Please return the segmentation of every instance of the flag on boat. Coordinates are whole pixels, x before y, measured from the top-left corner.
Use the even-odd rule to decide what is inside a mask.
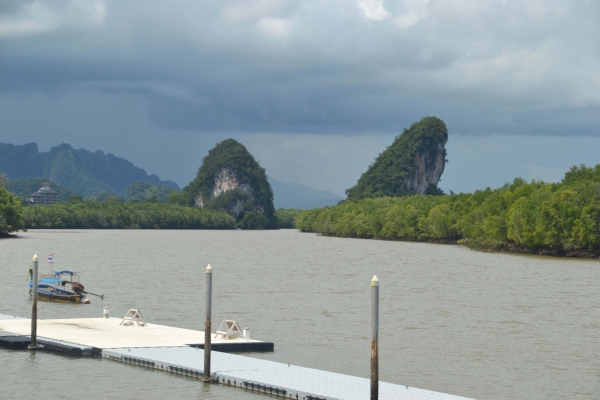
[[[52,253],[48,256],[47,261],[47,263],[52,264],[53,262],[53,253]]]

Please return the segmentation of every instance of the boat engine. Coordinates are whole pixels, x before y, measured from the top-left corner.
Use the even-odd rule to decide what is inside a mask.
[[[84,287],[81,283],[77,282],[75,282],[72,284],[72,288],[74,292],[79,293],[83,292],[84,291]]]

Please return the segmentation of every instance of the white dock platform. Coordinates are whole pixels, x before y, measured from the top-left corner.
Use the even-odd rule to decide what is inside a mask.
[[[87,356],[93,355],[94,349],[90,346],[82,345],[49,338],[41,336],[37,336],[37,343],[48,350],[68,355]],[[15,349],[23,349],[30,344],[31,339],[30,335],[30,321],[19,317],[0,314],[0,321],[29,321],[29,329],[26,334],[2,330],[0,330],[0,344],[4,347]],[[16,322],[14,326],[20,326],[23,322]]]
[[[211,370],[214,380],[224,384],[291,399],[306,400],[368,400],[370,384],[368,379],[248,357],[217,352],[211,352]],[[102,350],[102,357],[114,360],[194,377],[201,377],[203,373],[204,350],[187,347],[180,347],[113,349]],[[466,398],[420,389],[380,382],[379,389],[379,399],[384,400],[461,400]]]
[[[204,343],[204,332],[161,325],[151,324],[144,326],[135,325],[131,326],[120,325],[122,318],[83,318],[79,319],[61,319],[37,320],[37,334],[41,337],[87,346],[99,349],[112,348],[161,347],[195,345],[200,345]],[[25,336],[31,333],[31,319],[8,318],[0,320],[0,330],[6,331]],[[256,344],[269,343],[257,340],[229,339],[214,338],[213,334],[212,343],[215,347],[220,346],[250,346]]]

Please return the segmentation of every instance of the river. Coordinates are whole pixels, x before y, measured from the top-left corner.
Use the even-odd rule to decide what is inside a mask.
[[[139,308],[148,322],[203,330],[204,294],[204,269],[209,262],[213,268],[213,326],[226,318],[251,328],[253,338],[275,342],[275,352],[250,356],[369,378],[370,280],[375,273],[380,279],[380,380],[479,399],[596,399],[600,397],[600,261],[478,252],[460,246],[325,237],[292,231],[40,230],[19,233],[18,238],[0,240],[0,313],[28,317],[32,311],[25,284],[26,271],[35,252],[40,258],[40,272],[50,271],[44,261],[49,253],[54,253],[55,269],[76,269],[88,291],[105,294],[105,301],[92,297],[91,305],[68,305],[39,302],[39,318],[102,317],[102,306],[108,306],[112,317],[122,316],[130,308]],[[0,397],[20,399],[72,399],[91,398],[124,399],[215,399],[219,398],[260,399],[260,395],[169,374],[96,358],[70,358],[53,354],[0,350]]]

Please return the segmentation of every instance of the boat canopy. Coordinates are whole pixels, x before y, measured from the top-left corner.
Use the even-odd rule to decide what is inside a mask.
[[[62,271],[57,271],[53,273],[57,276],[64,274],[70,274],[71,276],[77,273],[74,272],[69,270],[60,270]]]
[[[62,279],[56,278],[41,278],[38,282],[38,287],[41,287],[41,285],[47,286],[50,285],[58,285],[63,283],[64,282]],[[33,287],[33,282],[34,281],[30,280],[28,285],[30,289],[31,288]]]

